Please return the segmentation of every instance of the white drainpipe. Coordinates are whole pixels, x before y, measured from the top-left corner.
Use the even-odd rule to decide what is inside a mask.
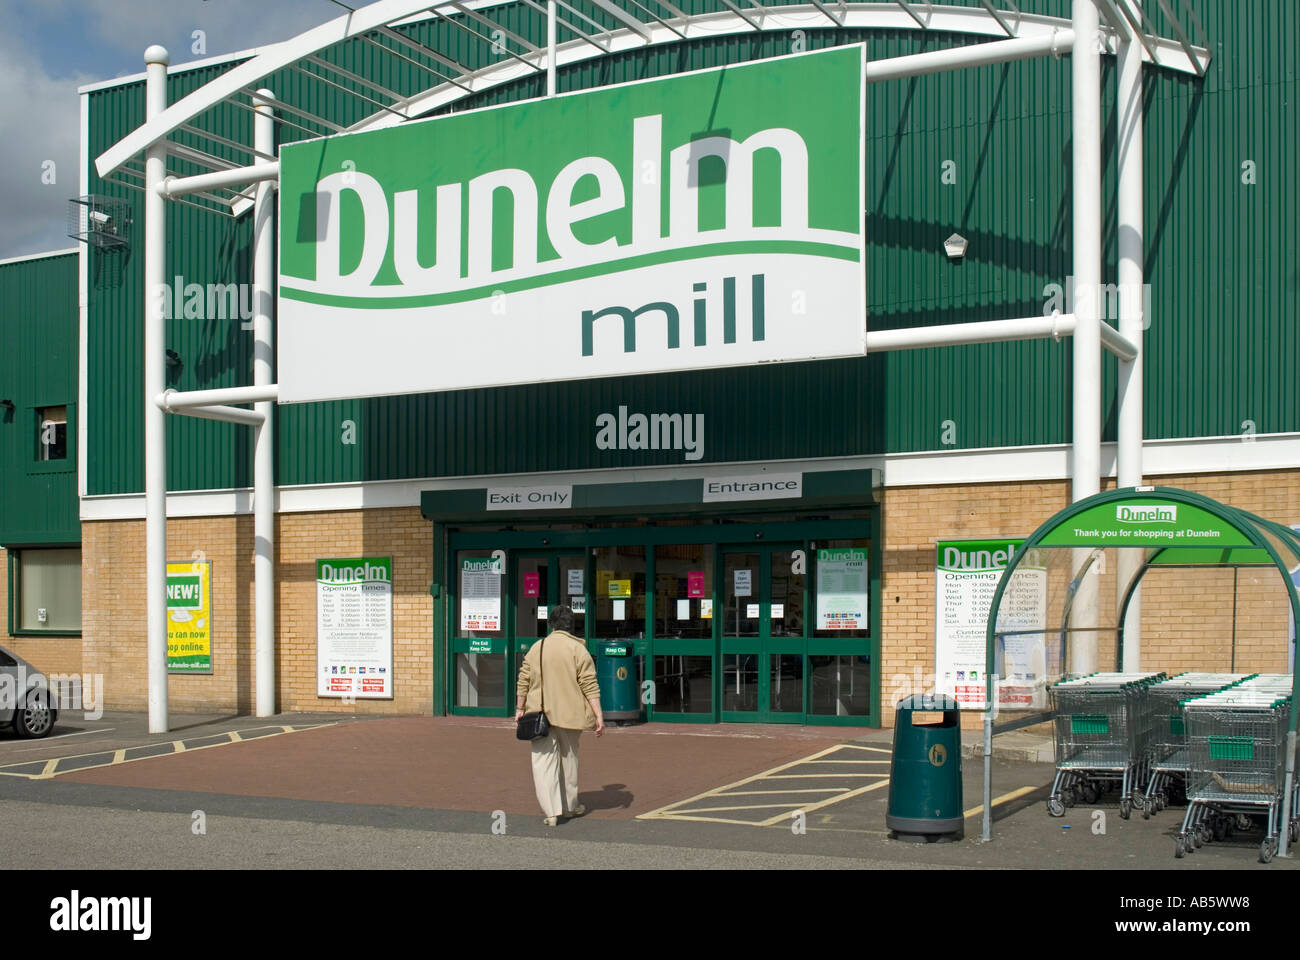
[[[1130,362],[1121,359],[1118,364],[1118,418],[1117,485],[1122,488],[1141,486],[1143,482],[1143,330],[1148,320],[1144,315],[1144,221],[1143,48],[1135,37],[1124,38],[1118,52],[1117,107],[1118,138],[1118,276],[1120,291],[1120,334],[1138,348],[1138,356]],[[1141,669],[1141,590],[1133,594],[1124,626],[1123,670],[1132,672]],[[1142,553],[1137,550],[1123,550],[1119,552],[1118,579],[1120,596],[1141,565]],[[1139,13],[1136,0],[1123,0],[1135,13]]]
[[[145,153],[144,236],[144,282],[146,293],[143,358],[145,463],[146,541],[145,565],[147,620],[148,731],[161,734],[169,730],[168,693],[166,565],[167,545],[166,514],[166,415],[153,400],[164,390],[166,370],[166,325],[164,317],[165,298],[157,294],[166,286],[166,202],[157,189],[166,175],[166,145],[161,139]],[[168,52],[160,45],[151,45],[145,52],[146,74],[146,121],[154,119],[166,109]]]
[[[1098,297],[1101,278],[1101,97],[1098,11],[1093,0],[1073,0],[1072,103],[1073,143],[1073,241],[1076,327],[1074,335],[1073,377],[1072,500],[1076,502],[1099,492],[1101,424],[1100,406],[1101,340]],[[1098,626],[1098,575],[1090,570],[1075,596],[1071,626],[1087,629]],[[1083,674],[1097,670],[1098,640],[1096,633],[1080,632],[1069,636],[1070,671]],[[1073,555],[1074,571],[1081,569],[1091,550],[1078,548]]]
[[[274,403],[267,398],[254,403],[254,411],[263,417],[254,434],[255,612],[255,708],[257,717],[272,716],[276,711],[276,643],[274,434]],[[254,204],[254,261],[253,265],[254,339],[253,370],[255,387],[266,388],[274,383],[273,359],[273,319],[275,288],[275,237],[276,180],[262,180],[257,185]],[[255,100],[254,151],[262,155],[275,155],[275,128],[270,91],[262,89]]]

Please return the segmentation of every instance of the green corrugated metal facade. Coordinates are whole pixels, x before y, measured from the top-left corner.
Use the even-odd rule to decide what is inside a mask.
[[[0,547],[80,542],[76,463],[76,407],[78,396],[78,336],[77,281],[78,259],[74,254],[64,254],[0,265],[0,399],[11,401],[14,407],[0,406]],[[39,461],[39,408],[67,406],[66,460]]]
[[[953,420],[956,448],[1065,443],[1070,436],[1070,344],[1040,341],[892,353],[857,359],[280,407],[277,482],[299,484],[681,463],[680,451],[597,451],[594,422],[602,411],[705,413],[705,463],[947,449],[942,424]],[[1197,0],[1213,42],[1214,61],[1206,79],[1147,70],[1147,276],[1153,287],[1147,346],[1146,434],[1148,438],[1236,435],[1249,420],[1258,434],[1300,431],[1295,228],[1300,212],[1292,171],[1298,144],[1294,50],[1300,47],[1300,8],[1288,0]],[[866,157],[869,327],[875,329],[1042,314],[1046,284],[1063,283],[1071,267],[1070,63],[1047,59],[869,85]],[[98,181],[92,169],[90,191],[121,195],[137,204],[132,248],[125,253],[90,250],[88,494],[142,490],[142,228],[138,193]],[[724,37],[622,54],[560,72],[562,91],[789,53],[791,34]],[[204,284],[248,282],[250,224],[171,204],[167,276]],[[228,425],[173,416],[168,422],[169,489],[208,489],[251,485],[251,432]],[[182,361],[171,383],[181,390],[250,383],[251,333],[235,318],[171,319],[167,339]],[[142,82],[91,92],[88,154],[92,159],[142,122]],[[970,39],[926,36],[919,31],[863,32],[808,29],[806,48],[863,41],[872,60],[909,54]],[[347,125],[360,118],[355,101],[295,72],[266,80],[280,98]],[[1114,279],[1114,63],[1104,63],[1106,279]],[[415,76],[360,42],[331,58],[401,93],[412,91]],[[403,28],[471,66],[482,63],[486,47],[443,23]],[[537,96],[542,80],[535,78],[481,95],[459,109]],[[227,106],[213,132],[250,143],[251,113]],[[176,73],[168,86],[172,102],[228,68],[223,66]],[[521,5],[504,22],[540,44],[543,18]],[[956,230],[971,241],[966,263],[952,266],[941,254],[942,240]],[[1115,364],[1107,357],[1103,390],[1105,435],[1113,440]],[[1028,10],[1069,17],[1068,2],[1021,3]],[[356,424],[356,444],[339,442],[345,420]],[[578,7],[599,22],[611,21],[582,0]],[[1254,163],[1254,185],[1241,182],[1245,162]]]

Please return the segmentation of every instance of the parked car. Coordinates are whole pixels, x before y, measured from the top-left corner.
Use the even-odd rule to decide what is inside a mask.
[[[5,647],[0,646],[0,724],[9,723],[20,738],[43,738],[51,733],[57,720],[57,697],[49,688],[45,675],[34,666]]]

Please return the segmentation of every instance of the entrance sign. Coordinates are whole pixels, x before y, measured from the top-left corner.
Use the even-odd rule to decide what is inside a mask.
[[[297,402],[861,355],[865,352],[865,255],[863,221],[863,47],[845,47],[465,112],[389,128],[284,145],[281,152],[278,360],[279,402]]]
[[[702,502],[722,502],[787,498],[798,498],[802,496],[802,472],[781,474],[763,474],[734,477],[706,478],[703,482]]]
[[[460,628],[462,632],[477,631],[497,631],[501,629],[502,584],[502,562],[496,558],[474,558],[462,560],[460,602]]]
[[[817,630],[868,630],[868,551],[864,549],[845,548],[841,549],[818,549],[817,554]]]
[[[211,674],[211,563],[207,561],[167,563],[167,600],[168,672],[175,674]]]
[[[1006,538],[996,540],[938,541],[936,546],[935,637],[935,692],[953,697],[962,709],[986,708],[985,631],[993,598],[1004,571],[1024,539]],[[1044,706],[1048,652],[1044,634],[1005,637],[1005,679],[998,685],[1001,706],[1019,708]],[[1022,561],[1012,587],[1004,593],[1001,608],[1003,630],[1046,630],[1047,569]]]
[[[317,559],[317,668],[319,697],[351,697],[359,699],[389,699],[393,698],[392,615],[392,557]]]

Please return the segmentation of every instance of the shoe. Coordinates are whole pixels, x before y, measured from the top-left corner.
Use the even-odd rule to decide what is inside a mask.
[[[585,815],[587,811],[586,805],[578,804],[567,816],[576,818]]]
[[[544,824],[552,827],[557,826],[559,817],[546,817],[543,821]]]

